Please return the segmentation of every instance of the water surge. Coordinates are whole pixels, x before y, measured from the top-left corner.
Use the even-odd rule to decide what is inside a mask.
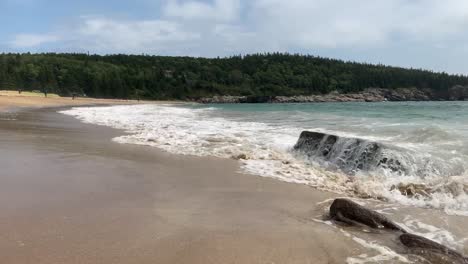
[[[60,112],[75,117],[85,122],[126,130],[130,134],[113,139],[117,142],[153,146],[177,154],[230,158],[240,160],[243,171],[254,174],[307,185],[322,189],[364,197],[372,197],[414,206],[440,208],[451,214],[468,215],[468,191],[466,150],[465,145],[468,141],[462,135],[465,128],[456,119],[450,123],[443,119],[437,127],[425,119],[434,119],[433,108],[438,109],[439,105],[432,105],[428,115],[419,116],[417,111],[405,111],[406,116],[397,120],[390,106],[361,105],[337,104],[332,108],[325,105],[311,110],[296,107],[318,107],[289,105],[273,106],[234,106],[212,107],[157,105],[97,107],[79,107]],[[359,110],[374,108],[373,116],[364,116]],[[351,108],[355,111],[351,115],[347,108]],[[403,106],[412,110],[413,105]]]

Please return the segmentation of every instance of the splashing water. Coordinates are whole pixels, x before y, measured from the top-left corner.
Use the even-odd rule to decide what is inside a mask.
[[[321,189],[367,197],[379,198],[414,206],[440,208],[451,214],[468,215],[468,122],[468,102],[412,102],[408,103],[346,103],[255,105],[214,105],[209,107],[196,105],[175,106],[169,105],[151,105],[74,108],[60,113],[74,116],[85,122],[127,130],[131,134],[116,138],[115,142],[155,146],[172,153],[240,159],[243,170],[249,173],[290,182],[305,184]],[[300,134],[304,130],[319,132],[340,137],[334,150],[337,154],[333,160],[324,158],[319,155],[308,155],[293,150]],[[379,151],[379,156],[397,161],[405,170],[396,170],[391,166],[374,166],[369,162],[356,166],[351,163],[345,166],[336,166],[345,161],[342,154],[354,147],[357,140],[383,146]]]

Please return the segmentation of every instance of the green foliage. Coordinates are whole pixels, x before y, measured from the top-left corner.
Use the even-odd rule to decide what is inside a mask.
[[[78,94],[101,98],[188,99],[218,95],[300,95],[323,94],[335,91],[344,93],[357,92],[370,87],[389,88],[428,88],[442,92],[455,85],[468,85],[468,76],[452,75],[417,69],[406,69],[381,65],[366,64],[309,56],[272,53],[210,59],[204,58],[125,55],[112,55],[106,56],[79,54],[28,54],[0,54],[0,89],[21,89],[27,91],[37,90],[64,95]]]

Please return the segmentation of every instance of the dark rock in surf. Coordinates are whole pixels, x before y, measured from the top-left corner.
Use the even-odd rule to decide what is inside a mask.
[[[420,236],[412,234],[407,233],[400,235],[399,239],[403,245],[412,250],[413,253],[419,254],[426,258],[429,257],[433,258],[438,257],[439,261],[436,262],[439,263],[444,262],[449,263],[453,263],[468,264],[468,258],[464,256],[460,253],[436,242]]]
[[[350,200],[346,199],[335,199],[330,208],[330,216],[332,219],[352,225],[365,225],[374,228],[384,228],[392,230],[399,231],[406,233],[406,231],[402,228],[381,214],[372,210],[366,208]]]
[[[323,133],[307,131],[303,131],[294,147],[295,150],[300,150],[310,154],[313,153],[323,157],[327,158],[332,150],[334,145],[338,141],[338,137],[334,135],[328,135]]]
[[[294,147],[294,151],[301,156],[328,169],[335,170],[339,170],[349,175],[354,175],[360,172],[379,172],[383,171],[398,175],[406,175],[422,177],[437,175],[441,177],[460,175],[465,169],[458,164],[454,163],[447,163],[446,160],[435,157],[429,157],[423,153],[419,153],[413,150],[394,145],[381,143],[359,138],[345,137],[324,133],[307,131],[303,131]],[[407,195],[412,196],[412,192]]]
[[[238,154],[240,155],[236,155],[232,156],[233,159],[238,160],[247,160],[250,158],[245,154]]]
[[[319,159],[328,163],[328,165],[332,165],[340,169],[347,174],[353,174],[358,171],[362,170],[367,171],[380,167],[399,173],[405,173],[406,169],[399,160],[393,157],[388,156],[383,152],[388,148],[382,144],[357,138],[347,138],[334,135],[317,132],[303,131],[293,149],[299,151],[310,157]]]

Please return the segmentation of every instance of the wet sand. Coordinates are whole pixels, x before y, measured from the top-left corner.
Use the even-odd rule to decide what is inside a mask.
[[[339,195],[315,190],[306,186],[281,182],[271,179],[238,173],[237,161],[172,155],[150,147],[114,143],[110,139],[124,133],[108,128],[80,123],[72,118],[58,114],[52,108],[10,114],[8,119],[0,120],[0,242],[1,262],[10,264],[71,263],[310,263],[345,263],[348,257],[374,253],[343,233],[342,228],[329,226],[316,220],[321,218],[328,204],[321,202]],[[400,222],[409,215],[426,217],[430,221],[451,228],[458,234],[467,231],[462,217],[441,217],[440,213],[427,210],[410,208],[394,215]],[[346,232],[357,233],[371,240],[387,239],[389,234],[369,234],[350,228]],[[387,246],[395,246],[396,242],[390,238]],[[434,214],[440,216],[435,221]]]
[[[316,215],[313,209],[315,202],[330,198],[332,194],[314,191],[307,187],[237,173],[237,162],[217,159],[174,156],[149,147],[115,144],[109,139],[122,133],[108,128],[83,124],[49,110],[21,112],[14,120],[0,122],[0,168],[0,248],[3,263],[250,263],[343,263],[347,256],[359,253],[358,245],[353,246],[336,230],[321,228],[321,224],[309,220]]]

